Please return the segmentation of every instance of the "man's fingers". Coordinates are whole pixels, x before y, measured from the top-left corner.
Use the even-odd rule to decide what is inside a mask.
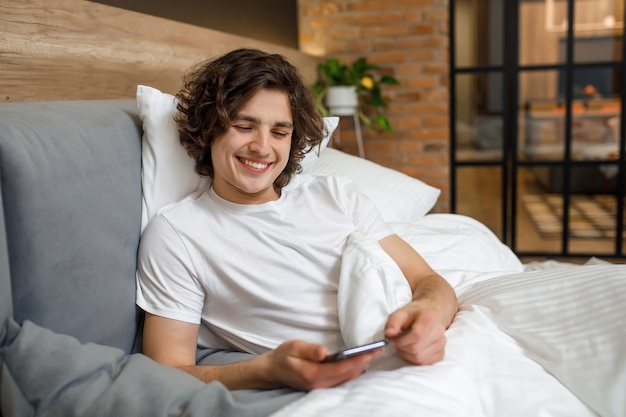
[[[382,349],[378,349],[378,350],[366,353],[342,360],[334,362],[320,364],[322,368],[320,371],[326,377],[319,380],[325,387],[332,387],[357,377],[366,369],[368,365],[382,353]],[[321,386],[315,388],[321,388]]]
[[[401,337],[401,334],[409,328],[411,324],[411,318],[410,314],[406,311],[401,309],[395,312],[390,315],[385,326],[384,334],[386,338],[394,338]]]
[[[309,361],[318,362],[322,360],[326,357],[327,353],[327,349],[324,345],[308,343],[300,340],[293,340],[285,343],[284,346],[290,353],[290,355],[299,358],[304,359]]]
[[[446,337],[443,335],[435,339],[422,339],[425,340],[429,340],[427,344],[420,343],[401,345],[396,346],[399,355],[404,359],[412,363],[420,365],[429,365],[437,362],[443,358],[445,354]]]

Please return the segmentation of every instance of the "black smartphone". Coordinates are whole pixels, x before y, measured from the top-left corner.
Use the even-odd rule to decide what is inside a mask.
[[[322,362],[332,362],[349,358],[350,357],[358,355],[377,349],[381,348],[387,345],[388,341],[385,339],[377,341],[363,345],[344,349],[336,353],[327,356]]]

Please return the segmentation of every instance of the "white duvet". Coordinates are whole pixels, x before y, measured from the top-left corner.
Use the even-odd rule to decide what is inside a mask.
[[[616,265],[573,266],[526,272],[517,257],[482,224],[467,217],[451,214],[431,214],[413,224],[393,224],[395,231],[409,242],[455,289],[459,298],[460,310],[447,332],[448,342],[445,359],[432,366],[412,366],[400,359],[390,346],[362,377],[335,388],[316,390],[275,413],[273,417],[292,416],[404,416],[549,417],[626,416],[626,283],[626,266]],[[357,345],[380,338],[387,315],[410,298],[408,286],[397,267],[374,240],[355,232],[344,255],[338,301],[341,328],[347,345]]]

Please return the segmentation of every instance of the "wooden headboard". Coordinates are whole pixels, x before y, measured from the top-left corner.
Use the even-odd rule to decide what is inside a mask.
[[[173,94],[180,90],[182,74],[195,63],[239,47],[251,47],[282,54],[298,67],[307,82],[315,80],[315,68],[320,59],[293,49],[174,21],[83,0],[0,0],[0,101],[33,101],[91,99],[134,98],[137,84],[149,85]]]

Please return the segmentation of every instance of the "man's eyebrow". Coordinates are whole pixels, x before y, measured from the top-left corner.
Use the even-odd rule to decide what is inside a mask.
[[[243,114],[237,114],[233,119],[233,121],[247,121],[256,124],[261,124],[261,120],[258,118],[249,115]],[[274,127],[280,127],[293,129],[294,126],[292,122],[288,121],[279,121],[274,124]]]
[[[251,122],[256,124],[260,124],[261,122],[261,120],[255,117],[243,114],[238,114],[232,119],[235,121],[246,121]]]
[[[277,122],[275,123],[275,127],[281,127],[293,129],[294,127],[293,123],[288,121],[284,121],[282,122]]]

